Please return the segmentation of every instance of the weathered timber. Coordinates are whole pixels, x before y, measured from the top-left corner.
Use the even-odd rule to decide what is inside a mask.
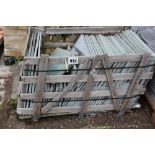
[[[44,93],[43,97],[46,98],[57,98],[55,97],[59,98],[57,100],[55,99],[52,101],[58,101],[60,97],[63,98],[74,98],[72,97],[81,98],[83,95],[84,91],[79,91],[75,92],[68,92],[65,96],[61,97],[63,94],[62,92],[44,92]],[[92,92],[91,90],[90,97],[102,97],[111,96],[111,94],[109,90],[93,90]],[[37,93],[23,93],[20,95],[21,99],[26,99],[30,100],[29,99],[33,100],[36,94]],[[135,95],[139,95],[144,94],[144,93],[146,89],[144,88],[137,88],[137,89],[134,94]],[[118,95],[121,96],[126,95],[127,91],[127,89],[117,89]],[[49,109],[53,106],[55,102],[52,102],[47,104],[49,106],[45,106],[45,109]]]
[[[38,75],[36,88],[36,92],[34,100],[36,102],[40,101],[41,102],[43,97],[44,91],[44,87],[45,83],[46,73],[44,72],[39,72]],[[39,117],[40,117],[41,107],[41,103],[37,103],[35,104],[34,105],[33,120],[34,121],[38,121]],[[42,53],[41,58],[39,64],[39,69],[43,70],[47,69],[48,63],[48,55],[43,55]]]
[[[124,28],[125,27],[113,26],[104,26],[102,27],[69,27],[53,28],[46,28],[45,33],[46,34],[52,34],[50,35],[57,34],[102,34],[117,33],[121,32]]]
[[[111,63],[118,62],[133,62],[140,61],[143,55],[144,54],[137,54],[137,55],[119,56],[109,56],[109,60]],[[65,61],[68,60],[68,57],[49,57],[49,63],[52,64],[65,64]],[[24,60],[24,64],[38,64],[39,58],[27,57],[25,57]],[[78,60],[79,64],[81,64],[87,60],[89,60],[87,59],[91,60],[95,58],[91,56],[78,56]],[[150,60],[155,60],[155,55],[153,54],[152,53]]]
[[[55,75],[49,76],[51,75],[46,75],[46,81],[44,82],[49,83],[55,83],[70,82],[71,79],[76,77],[76,75]],[[113,73],[112,75],[114,80],[132,80],[134,76],[134,73]],[[24,83],[36,83],[37,76],[22,76],[21,79]],[[94,81],[105,81],[107,80],[105,75],[94,74]],[[143,73],[143,76],[142,74],[141,79],[151,79],[153,75],[153,72],[145,72],[147,73]],[[87,80],[88,75],[83,75],[85,74],[81,75],[81,79],[77,82],[86,82]]]
[[[117,98],[118,97],[117,90],[114,85],[114,79],[112,73],[112,71],[110,70],[105,70],[105,73],[109,87],[112,98]],[[103,55],[102,57],[102,61],[104,68],[110,68],[111,67],[111,63],[110,63],[108,55]],[[115,109],[117,112],[119,109],[119,105],[118,100],[112,99]]]
[[[138,68],[137,71],[136,71],[131,83],[129,87],[127,92],[126,97],[131,97],[137,89],[138,84],[139,86],[139,81],[141,80],[141,76],[144,70],[144,68]],[[150,55],[151,54],[148,53],[144,54],[139,65],[140,66],[147,65],[150,59]],[[128,99],[124,99],[121,109],[122,112],[126,110],[128,106],[128,104],[130,100],[130,98],[126,98]]]
[[[85,90],[83,94],[82,99],[85,100],[89,99],[91,91],[93,90],[94,75],[94,74],[93,72],[99,61],[100,57],[100,56],[97,55],[97,57],[96,55],[92,63],[91,69],[92,69],[87,77],[87,82],[85,88]],[[81,104],[81,111],[79,116],[82,117],[83,117],[85,112],[87,111],[88,105],[88,101],[82,101]]]

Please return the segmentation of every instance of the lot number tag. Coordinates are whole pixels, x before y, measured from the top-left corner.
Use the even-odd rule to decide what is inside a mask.
[[[68,57],[68,64],[78,64],[78,57]]]

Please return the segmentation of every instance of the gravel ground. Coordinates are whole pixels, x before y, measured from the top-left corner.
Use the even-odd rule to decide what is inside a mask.
[[[25,120],[19,120],[15,111],[15,107],[9,104],[5,104],[7,105],[1,109],[0,116],[0,128],[7,129],[27,129],[25,128],[32,129],[93,129],[123,129],[150,129],[154,128],[154,127],[151,121],[151,117],[150,112],[146,106],[143,106],[139,109],[135,109],[128,112],[122,116],[117,116],[117,113],[113,111],[108,112],[104,113],[101,113],[90,115],[81,120],[78,116],[78,115],[55,116],[53,117],[41,118],[39,122],[35,123],[32,122],[31,119]],[[143,99],[144,104],[147,102]]]

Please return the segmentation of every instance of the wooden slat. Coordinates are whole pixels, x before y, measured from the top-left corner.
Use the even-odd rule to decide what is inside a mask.
[[[109,90],[94,90],[90,93],[90,97],[98,97],[111,96],[111,94]],[[79,91],[75,92],[69,92],[64,96],[62,97],[65,98],[81,98],[83,94],[83,91]],[[62,92],[45,92],[43,96],[45,98],[54,98],[56,96],[61,96],[62,94]],[[21,94],[20,95],[21,99],[34,99],[34,98],[36,94],[37,93],[23,93]],[[127,89],[117,89],[118,95],[121,96],[126,95],[127,91]],[[134,94],[135,95],[140,94],[144,94],[144,93],[146,89],[144,88],[137,88],[137,89]],[[51,104],[50,108],[52,105],[52,103],[48,103]]]
[[[50,35],[55,34],[103,34],[112,33],[121,32],[124,27],[112,26],[104,26],[102,27],[70,27],[54,28],[46,28],[46,29],[45,33],[48,34],[52,34]]]
[[[137,89],[137,88],[139,84],[139,82],[141,78],[141,76],[144,70],[144,68],[138,68],[137,71],[136,71],[131,84],[130,85],[127,92],[126,97],[131,97]],[[151,54],[148,53],[144,54],[140,63],[139,66],[147,65],[150,59],[150,55]],[[123,114],[128,106],[128,104],[130,100],[130,98],[128,98],[124,100],[121,108],[121,111]]]
[[[105,70],[105,72],[106,76],[110,91],[112,98],[117,98],[118,96],[117,91],[114,85],[114,79],[112,74],[112,70]],[[108,55],[104,55],[100,58],[102,58],[102,61],[104,68],[110,68],[111,66]],[[116,99],[112,99],[112,101],[114,105],[116,111],[120,110],[119,109],[119,104],[117,99],[115,100]]]
[[[52,115],[58,115],[71,114],[75,114],[80,112],[81,108],[80,106],[67,106],[65,107],[54,107],[46,113],[47,114],[42,113],[41,117]],[[105,104],[103,105],[89,105],[87,109],[87,112],[101,112],[105,111],[114,110],[114,106],[111,104]],[[21,115],[32,115],[32,113],[33,109],[31,108],[18,108],[17,111],[18,114]]]
[[[55,75],[49,76],[51,75],[46,75],[46,83],[55,83],[70,82],[71,79],[76,77],[76,75]],[[114,80],[129,80],[133,79],[134,75],[134,73],[114,73],[113,75],[112,73]],[[21,79],[24,83],[36,83],[37,76],[22,76]],[[106,81],[106,77],[103,73],[103,75],[95,74],[94,77],[94,81]],[[142,76],[141,75],[141,79],[152,79],[153,73],[154,72],[144,72]],[[81,75],[81,79],[77,82],[86,82],[87,80],[88,75]]]
[[[44,87],[45,83],[46,73],[44,72],[39,72],[38,75],[36,89],[36,91],[34,99],[35,102],[41,102],[43,97],[44,91]],[[33,117],[33,121],[38,121],[40,116],[41,108],[41,103],[37,103],[35,104],[34,105]],[[44,70],[47,69],[48,63],[48,55],[43,55],[42,53],[41,58],[39,64],[39,68],[40,70]]]
[[[27,36],[4,36],[4,45],[6,49],[9,48],[20,49],[24,49],[24,47],[26,39]]]
[[[31,27],[28,27],[28,32],[27,37],[25,43],[23,55],[25,56],[26,52],[28,48],[28,44],[31,34]]]
[[[5,29],[9,29],[18,30],[16,29],[21,30],[27,30],[28,27],[26,26],[5,26]]]
[[[93,91],[94,76],[93,70],[94,70],[98,63],[100,58],[100,56],[96,55],[92,63],[90,74],[87,76],[87,80],[86,80],[87,82],[85,88],[85,90],[83,94],[82,99],[85,100],[89,99],[92,89]],[[81,104],[81,110],[79,115],[81,119],[83,117],[85,112],[87,111],[88,105],[88,101],[82,101]]]
[[[24,49],[5,49],[5,56],[10,56],[14,57],[23,56],[23,52],[21,51]]]
[[[81,109],[81,107],[79,106],[69,106],[65,107],[54,107],[44,115],[52,114],[55,115],[60,114],[64,114],[65,112],[65,114],[69,113],[67,114],[72,114],[79,113]],[[113,110],[114,108],[112,104],[105,104],[105,105],[89,106],[87,110],[88,112],[97,111],[102,111]],[[23,114],[28,115],[32,115],[32,110],[31,108],[27,109],[22,108],[18,108],[17,111],[17,112],[19,115]]]
[[[83,100],[87,100],[88,99],[93,88],[93,83],[94,79],[92,75],[90,74],[87,79],[86,87],[84,92],[83,93],[82,98]],[[81,111],[80,111],[82,115],[88,110],[87,109],[88,105],[88,101],[82,101],[81,104]],[[84,116],[80,116],[82,117]]]
[[[9,28],[5,28],[4,30],[5,36],[27,36],[27,29],[15,29]]]
[[[111,62],[133,62],[140,61],[143,55],[144,54],[137,54],[135,55],[119,56],[109,56],[110,63]],[[68,57],[49,57],[49,63],[52,64],[65,64],[65,61],[68,60]],[[24,60],[24,64],[37,64],[39,60],[39,58],[31,57],[25,57]],[[78,56],[78,60],[79,64],[81,64],[85,61],[89,59],[90,60],[94,59],[94,57],[90,56]],[[149,60],[155,60],[155,54],[151,54],[151,59]]]

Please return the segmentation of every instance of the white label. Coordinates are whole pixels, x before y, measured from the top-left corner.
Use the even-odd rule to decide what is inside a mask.
[[[68,57],[68,64],[78,64],[78,57]]]

